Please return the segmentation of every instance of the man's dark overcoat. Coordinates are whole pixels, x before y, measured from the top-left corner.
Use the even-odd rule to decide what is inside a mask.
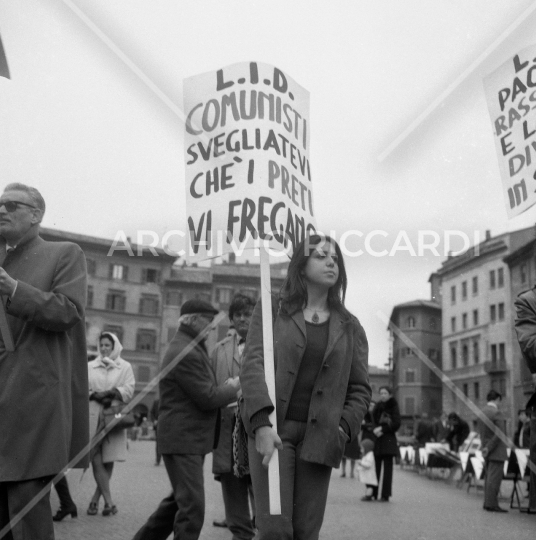
[[[200,343],[184,354],[185,350],[190,347],[196,336],[187,326],[182,324],[169,346],[162,363],[162,370],[166,370],[168,365],[176,360],[179,355],[185,354],[159,382],[160,398],[157,439],[158,451],[162,454],[187,454],[204,455],[211,452],[216,445],[218,437],[216,429],[220,407],[224,406],[236,399],[236,391],[227,385],[218,386],[204,344]]]
[[[19,283],[11,300],[1,299],[7,307],[7,318],[16,346],[15,352],[7,352],[0,336],[0,482],[26,480],[56,474],[89,443],[89,436],[87,355],[84,314],[87,290],[85,256],[78,245],[67,242],[47,242],[38,236],[38,226],[29,231],[12,252],[8,253],[2,266]],[[0,258],[4,257],[6,249],[5,240],[0,237]],[[76,465],[85,467],[89,462],[86,456]]]

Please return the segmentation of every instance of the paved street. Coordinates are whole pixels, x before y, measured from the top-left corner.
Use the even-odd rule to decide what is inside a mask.
[[[534,539],[536,532],[536,516],[523,514],[514,509],[508,514],[493,514],[482,511],[482,494],[457,489],[439,480],[432,480],[414,473],[400,470],[395,467],[394,498],[390,503],[360,502],[365,487],[350,478],[340,478],[338,470],[333,472],[325,521],[320,538],[343,540],[439,540],[460,539],[479,540]],[[79,519],[67,518],[56,526],[56,540],[129,540],[153,510],[161,498],[169,492],[169,485],[163,464],[159,467],[154,467],[154,442],[140,441],[131,443],[128,462],[116,464],[111,490],[120,513],[112,517],[88,516],[86,510],[95,484],[89,469],[81,480],[80,471],[72,471],[68,477],[72,492],[79,509]],[[223,517],[220,488],[210,473],[211,460],[209,455],[206,465],[207,510],[204,529],[201,535],[201,540],[230,540],[229,530],[212,527],[212,521]],[[52,506],[55,511],[58,505],[56,494],[52,493]],[[507,508],[507,500],[501,503]]]

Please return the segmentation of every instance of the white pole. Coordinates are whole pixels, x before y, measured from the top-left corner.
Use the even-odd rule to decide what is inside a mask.
[[[265,377],[268,390],[269,396],[274,406],[274,409],[268,418],[277,432],[276,402],[275,385],[275,370],[273,348],[273,330],[271,289],[269,257],[267,247],[263,246],[261,241],[260,254],[261,288],[262,316],[263,322],[263,344]],[[276,448],[270,460],[268,468],[269,494],[270,515],[281,515],[280,488],[279,467],[278,450]]]

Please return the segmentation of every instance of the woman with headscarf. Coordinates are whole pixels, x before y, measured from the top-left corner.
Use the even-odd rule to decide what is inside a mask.
[[[88,363],[90,412],[90,433],[93,438],[103,429],[102,410],[109,407],[128,403],[133,396],[135,383],[134,375],[130,363],[121,358],[120,354],[123,348],[117,336],[109,332],[102,332],[99,338],[99,356],[94,360]],[[101,515],[109,516],[117,513],[117,508],[112,499],[110,489],[110,481],[115,461],[126,461],[127,443],[126,430],[119,430],[110,432],[92,448],[91,459],[93,472],[97,487],[92,498],[87,511],[88,515],[96,515],[98,511],[99,500],[102,494],[105,504]]]

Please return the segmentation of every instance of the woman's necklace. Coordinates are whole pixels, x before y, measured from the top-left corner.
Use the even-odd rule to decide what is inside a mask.
[[[311,322],[315,324],[319,324],[320,319],[319,314],[329,313],[329,309],[315,309],[307,307],[306,308],[305,306],[304,311],[308,311],[313,313],[312,317],[311,318]]]

